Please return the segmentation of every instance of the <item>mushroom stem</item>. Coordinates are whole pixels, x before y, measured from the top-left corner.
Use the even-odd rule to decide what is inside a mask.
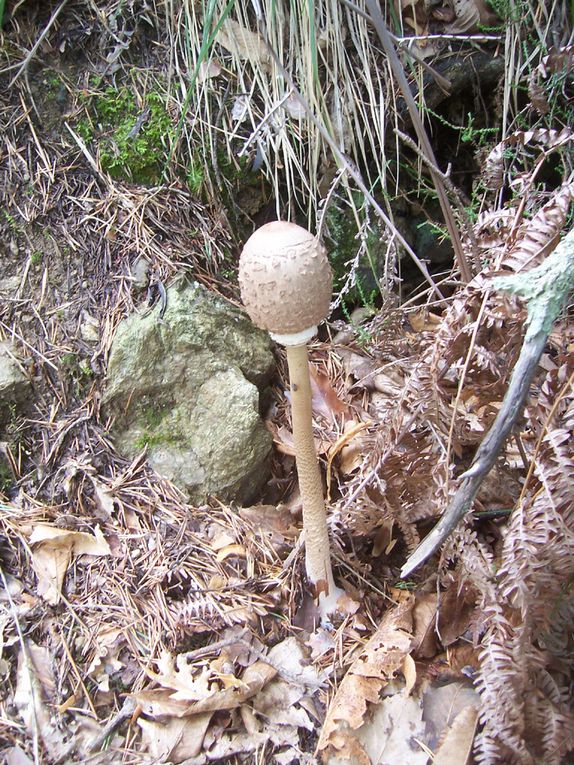
[[[286,346],[287,358],[290,378],[292,423],[299,485],[303,508],[303,522],[305,538],[305,555],[307,576],[312,587],[314,597],[320,601],[326,599],[338,592],[334,582],[331,568],[326,510],[319,466],[314,442],[312,426],[312,398],[309,371],[307,345]]]

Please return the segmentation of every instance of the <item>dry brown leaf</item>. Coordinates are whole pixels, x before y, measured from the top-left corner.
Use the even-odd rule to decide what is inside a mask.
[[[423,308],[408,312],[407,318],[413,330],[418,333],[423,332],[436,332],[441,324],[441,318],[428,310]]]
[[[357,747],[352,731],[359,729],[363,723],[370,704],[376,704],[379,700],[380,691],[400,672],[411,647],[412,613],[414,599],[411,595],[404,603],[386,613],[379,628],[367,643],[344,677],[335,696],[331,702],[319,740],[318,748],[326,762],[335,753],[341,756],[346,756],[346,752]]]
[[[322,416],[330,422],[335,421],[342,416],[346,418],[350,416],[349,404],[341,400],[332,386],[328,377],[317,370],[311,363],[309,369],[311,382],[312,396],[312,404],[313,412]]]
[[[407,654],[404,658],[401,670],[405,680],[405,687],[403,690],[404,695],[408,697],[416,684],[417,676],[416,664],[411,654]]]
[[[169,717],[180,718],[191,714],[189,702],[180,700],[174,700],[172,691],[166,689],[156,689],[150,690],[139,691],[131,695],[136,703],[141,709],[143,714],[153,718],[162,718]]]
[[[472,621],[476,608],[476,601],[477,597],[475,591],[467,585],[454,581],[440,596],[438,619],[438,635],[443,646],[448,647],[461,637],[468,629]]]
[[[357,733],[357,737],[368,757],[371,765],[428,765],[428,753],[416,742],[424,741],[425,727],[422,717],[422,710],[419,701],[409,697],[403,693],[398,693],[381,701],[372,711],[365,723]]]
[[[437,617],[438,597],[436,592],[429,593],[421,592],[416,594],[416,599],[413,611],[413,622],[414,626],[413,635],[413,651],[417,658],[430,658],[436,655],[437,651],[437,640],[436,631]]]
[[[250,507],[237,509],[240,517],[250,522],[254,528],[259,530],[270,537],[274,541],[280,543],[287,539],[292,539],[299,535],[299,530],[294,522],[294,518],[288,507],[284,505],[258,505]]]
[[[320,628],[311,634],[306,644],[311,650],[311,655],[313,659],[316,659],[335,648],[335,640],[332,633],[329,631]]]
[[[236,58],[250,61],[253,66],[268,69],[271,61],[270,54],[263,38],[259,33],[251,31],[233,19],[227,18],[223,23],[216,37],[216,42],[231,53]]]
[[[480,697],[469,682],[462,682],[457,681],[442,685],[435,684],[428,687],[423,694],[423,719],[427,727],[426,741],[430,748],[435,750],[446,731],[450,729],[455,719],[461,711],[469,707],[474,707],[477,711],[480,707]]]
[[[355,385],[367,388],[368,389],[372,388],[372,378],[376,373],[379,365],[373,358],[361,355],[346,348],[337,348],[335,352],[343,361],[345,372],[347,375],[351,376],[357,381]]]
[[[210,669],[204,666],[199,668],[189,664],[185,654],[179,654],[175,656],[165,649],[155,663],[159,672],[155,673],[148,669],[147,674],[162,686],[173,691],[171,698],[175,700],[188,701],[202,700],[211,695],[210,682]]]
[[[295,682],[315,689],[323,683],[324,678],[318,675],[317,670],[308,660],[305,655],[301,643],[293,636],[282,641],[271,648],[268,655],[270,660],[275,668],[284,676],[291,679]]]
[[[299,120],[305,118],[307,114],[306,108],[294,94],[291,94],[288,98],[283,101],[282,106],[285,111],[293,118]]]
[[[147,670],[147,674],[158,683],[171,691],[169,698],[177,702],[187,702],[186,714],[237,708],[244,702],[255,695],[277,674],[277,670],[262,661],[258,661],[247,667],[237,684],[231,684],[228,677],[224,689],[218,689],[217,685],[218,676],[208,667],[203,667],[199,672],[194,665],[189,665],[185,653],[174,656],[165,650],[157,661],[158,673]]]
[[[433,765],[466,765],[471,752],[478,720],[479,710],[475,706],[469,705],[461,710],[457,715],[434,756]]]
[[[208,61],[203,60],[200,64],[198,74],[198,81],[202,83],[212,78],[219,76],[223,70],[220,62],[216,59],[211,59]]]
[[[218,523],[213,523],[208,526],[207,535],[209,540],[209,544],[212,550],[217,551],[237,542],[237,538],[230,528]]]
[[[146,750],[159,761],[170,761],[176,765],[191,757],[195,757],[200,753],[205,735],[213,713],[205,713],[183,718],[170,718],[161,722],[145,719],[141,717],[137,721],[142,731],[142,739]]]
[[[97,682],[99,691],[107,692],[109,689],[109,681],[111,676],[120,671],[124,667],[123,663],[118,660],[118,654],[124,643],[124,633],[122,629],[118,628],[113,628],[108,625],[105,625],[98,629],[95,644],[95,654],[87,670],[87,674],[89,675]]]
[[[105,556],[111,554],[111,550],[99,527],[95,527],[94,535],[63,529],[47,524],[37,524],[29,539],[32,549],[32,565],[38,579],[37,594],[53,606],[59,602],[64,578],[68,567],[73,555],[83,555]]]
[[[383,520],[377,528],[373,543],[372,556],[377,557],[383,553],[387,555],[391,552],[395,545],[397,540],[393,538],[394,519],[391,517]]]

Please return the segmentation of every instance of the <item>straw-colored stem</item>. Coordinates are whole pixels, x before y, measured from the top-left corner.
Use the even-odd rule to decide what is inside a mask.
[[[293,434],[294,438],[299,485],[302,500],[305,543],[306,572],[316,598],[327,597],[336,591],[333,578],[330,560],[330,549],[324,497],[319,466],[314,443],[312,425],[312,399],[309,372],[307,346],[303,344],[286,348],[290,378]]]

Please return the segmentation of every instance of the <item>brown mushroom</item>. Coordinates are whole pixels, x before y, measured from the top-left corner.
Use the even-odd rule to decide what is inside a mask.
[[[341,592],[334,583],[330,559],[328,530],[320,471],[314,444],[312,425],[312,402],[306,342],[316,334],[318,325],[329,313],[332,290],[332,275],[325,250],[316,237],[296,224],[276,220],[261,227],[246,242],[240,259],[239,278],[242,300],[252,321],[259,327],[267,330],[275,341],[285,346],[290,376],[292,423],[299,484],[303,507],[306,573],[323,616],[334,611]]]

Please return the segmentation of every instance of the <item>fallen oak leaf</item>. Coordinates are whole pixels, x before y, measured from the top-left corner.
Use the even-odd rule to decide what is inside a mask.
[[[236,684],[231,684],[229,675],[226,676],[225,688],[218,689],[216,682],[218,676],[208,667],[203,667],[201,672],[197,673],[197,668],[188,664],[185,654],[180,654],[175,657],[165,650],[157,661],[159,673],[146,668],[146,674],[169,691],[168,698],[176,702],[185,702],[185,706],[174,708],[173,716],[183,716],[202,712],[235,709],[252,697],[277,675],[277,670],[263,661],[257,661],[247,667]],[[148,697],[147,701],[165,701],[165,696]],[[140,695],[136,696],[140,703]]]
[[[136,692],[131,695],[135,702],[136,706],[140,708],[142,714],[152,718],[163,718],[167,717],[178,718],[189,716],[191,714],[189,708],[191,704],[187,701],[174,699],[173,694],[169,689],[161,689],[145,690]]]

